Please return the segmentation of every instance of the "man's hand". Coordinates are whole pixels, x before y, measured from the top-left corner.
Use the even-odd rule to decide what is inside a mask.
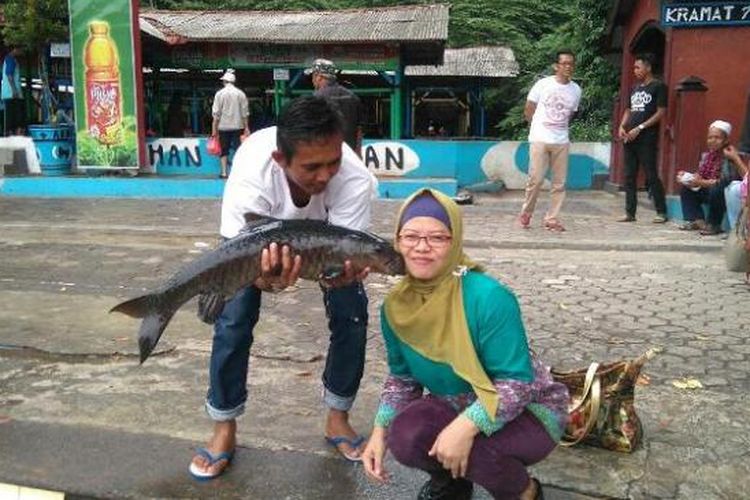
[[[334,288],[346,286],[357,281],[363,281],[369,274],[370,270],[369,266],[358,272],[353,267],[351,261],[347,260],[344,265],[344,270],[340,275],[330,278],[328,278],[321,276],[320,281],[324,288]]]
[[[728,159],[733,160],[740,160],[739,153],[737,149],[732,145],[728,145],[723,148],[722,152],[724,156]]]
[[[469,458],[475,437],[479,430],[473,422],[463,415],[459,415],[446,427],[440,432],[428,454],[434,457],[442,464],[445,469],[450,470],[453,478],[460,478],[465,476],[467,471]]]
[[[622,140],[623,142],[627,142],[627,132],[623,125],[620,125],[618,131],[618,139]]]
[[[277,243],[271,243],[268,248],[263,249],[261,255],[261,274],[254,282],[254,286],[263,291],[278,292],[294,284],[297,280],[301,271],[302,259],[300,255],[292,257],[290,248],[286,245],[280,248]]]
[[[626,133],[626,142],[631,142],[635,140],[637,138],[641,131],[638,127],[635,127]]]
[[[387,448],[386,443],[386,430],[382,427],[374,427],[367,444],[361,456],[363,464],[366,474],[369,478],[381,483],[387,482],[389,478],[389,473],[384,469],[383,463]]]

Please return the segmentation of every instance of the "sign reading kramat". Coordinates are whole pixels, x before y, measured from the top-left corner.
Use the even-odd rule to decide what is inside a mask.
[[[750,2],[746,1],[736,2],[715,2],[671,3],[662,3],[662,25],[666,27],[702,27],[709,26],[750,25]]]
[[[78,166],[85,168],[137,168],[139,155],[135,61],[133,22],[133,0],[69,0],[75,99],[76,135]]]

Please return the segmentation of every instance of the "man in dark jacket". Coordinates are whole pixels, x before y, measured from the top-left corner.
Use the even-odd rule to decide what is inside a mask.
[[[312,75],[312,83],[315,89],[315,95],[327,98],[332,102],[343,116],[344,126],[344,140],[361,158],[361,140],[362,136],[361,125],[361,103],[359,98],[350,90],[339,84],[337,80],[338,69],[332,61],[324,59],[316,59],[311,66],[304,73]]]

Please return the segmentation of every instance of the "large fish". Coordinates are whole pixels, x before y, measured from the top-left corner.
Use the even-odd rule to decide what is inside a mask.
[[[311,280],[318,280],[322,276],[334,276],[343,270],[344,262],[348,260],[357,271],[369,267],[372,272],[395,275],[404,273],[404,262],[389,242],[375,235],[329,224],[323,221],[295,219],[291,220],[282,220],[267,218],[256,219],[252,214],[247,214],[248,224],[235,238],[227,240],[214,250],[201,256],[178,271],[163,285],[151,293],[121,303],[110,309],[137,318],[143,318],[138,336],[141,364],[150,355],[175,312],[191,298],[201,293],[211,293],[230,298],[241,288],[251,285],[260,274],[261,251],[273,242],[289,246],[293,254],[302,256],[300,277]]]

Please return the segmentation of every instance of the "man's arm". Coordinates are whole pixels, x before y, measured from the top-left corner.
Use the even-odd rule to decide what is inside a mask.
[[[247,98],[243,97],[241,105],[241,110],[243,118],[242,119],[244,134],[248,135],[250,133],[249,124],[249,104]]]
[[[734,165],[739,174],[743,177],[748,174],[748,171],[750,171],[750,167],[744,163],[737,149],[733,145],[728,145],[723,149],[723,153],[726,158]]]
[[[631,115],[630,109],[628,107],[623,113],[619,126],[618,131],[618,138],[622,140],[627,140],[627,133],[626,126],[630,119]]]
[[[212,129],[211,136],[218,136],[218,127],[220,122],[221,110],[221,97],[219,93],[217,93],[214,98],[212,109],[212,118],[213,116],[212,125]]]
[[[666,111],[666,107],[658,107],[656,112],[650,117],[639,125],[627,132],[627,139],[631,141],[636,139],[642,130],[657,125],[664,115]]]
[[[537,103],[529,100],[527,100],[525,104],[524,111],[524,117],[527,122],[531,123],[532,119],[537,107]]]

